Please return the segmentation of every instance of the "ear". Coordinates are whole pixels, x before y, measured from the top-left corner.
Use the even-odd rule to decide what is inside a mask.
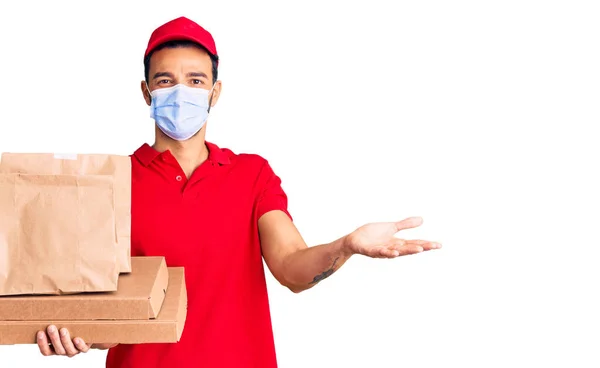
[[[211,108],[217,104],[222,88],[222,84],[220,80],[218,81],[217,81],[213,87],[212,95],[212,99],[210,99],[211,104],[210,105]]]
[[[151,104],[151,97],[150,92],[149,92],[145,81],[142,81],[141,84],[141,88],[143,95],[144,99],[149,107]]]

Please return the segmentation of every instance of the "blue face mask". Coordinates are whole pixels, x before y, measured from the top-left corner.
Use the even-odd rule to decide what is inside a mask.
[[[165,135],[175,140],[182,141],[189,139],[197,133],[204,125],[208,119],[210,107],[209,95],[213,92],[202,88],[193,88],[182,84],[178,84],[172,87],[156,89],[150,93],[152,98],[150,109],[150,117],[154,119],[157,125]]]

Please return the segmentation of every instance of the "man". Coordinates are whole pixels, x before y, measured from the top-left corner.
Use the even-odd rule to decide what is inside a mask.
[[[308,247],[297,230],[287,209],[287,199],[279,178],[265,159],[256,154],[238,154],[205,140],[207,117],[219,100],[222,85],[217,76],[219,58],[211,33],[183,16],[165,24],[152,32],[145,55],[145,79],[141,84],[141,91],[155,121],[155,141],[153,145],[143,144],[132,156],[132,255],[165,255],[168,266],[184,266],[188,291],[188,310],[186,324],[180,342],[173,344],[142,344],[138,345],[88,344],[78,338],[72,338],[67,330],[57,331],[54,325],[37,335],[41,354],[74,356],[91,348],[108,349],[107,367],[249,367],[272,368],[277,366],[262,257],[271,272],[280,283],[296,293],[310,288],[337,271],[354,253],[376,258],[391,258],[439,248],[441,244],[419,240],[402,240],[394,236],[399,230],[420,226],[421,218],[410,218],[397,222],[368,224],[328,244]]]

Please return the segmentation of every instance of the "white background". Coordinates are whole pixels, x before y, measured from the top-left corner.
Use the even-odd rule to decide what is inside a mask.
[[[399,220],[409,216],[422,216],[425,224],[398,236],[441,241],[443,250],[392,260],[353,257],[340,271],[314,289],[295,295],[268,278],[277,351],[280,367],[600,367],[598,295],[599,197],[597,128],[600,121],[600,15],[594,1],[305,1],[293,3],[277,1],[167,1],[130,2],[36,1],[3,2],[0,8],[0,151],[106,153],[130,154],[144,142],[152,143],[154,129],[138,86],[143,76],[142,56],[151,32],[156,26],[184,14],[213,32],[221,58],[222,96],[208,123],[207,139],[237,152],[254,152],[267,158],[282,179],[296,223],[309,245],[329,242],[367,222]],[[74,358],[42,357],[35,346],[0,346],[0,366],[104,367],[105,352],[94,351]]]

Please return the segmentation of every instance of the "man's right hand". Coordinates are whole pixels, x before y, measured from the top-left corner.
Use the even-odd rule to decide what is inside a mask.
[[[51,325],[44,331],[38,331],[37,338],[37,343],[41,353],[45,356],[58,355],[62,355],[70,357],[89,351],[90,348],[103,349],[107,349],[115,346],[118,344],[88,344],[78,337],[71,339],[69,331],[65,328],[58,330],[56,326]]]

